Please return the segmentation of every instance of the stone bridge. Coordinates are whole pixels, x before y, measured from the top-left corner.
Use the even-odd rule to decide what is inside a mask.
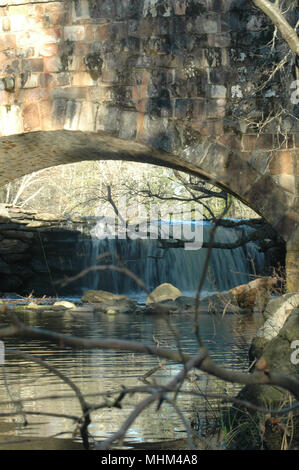
[[[299,116],[294,91],[295,69],[290,53],[283,68],[272,76],[271,72],[285,55],[287,46],[281,40],[273,51],[269,45],[274,31],[270,21],[247,0],[0,0],[0,185],[26,174],[47,167],[89,159],[119,159],[163,165],[196,174],[232,193],[268,220],[287,242],[288,290],[299,290],[299,239],[298,190]]]

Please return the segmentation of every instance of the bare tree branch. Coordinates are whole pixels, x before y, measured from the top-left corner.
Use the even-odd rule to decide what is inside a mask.
[[[295,29],[294,30],[285,18],[279,8],[277,3],[273,3],[268,0],[253,0],[253,3],[266,14],[277,28],[281,34],[284,40],[286,41],[294,55],[299,56],[299,39]]]

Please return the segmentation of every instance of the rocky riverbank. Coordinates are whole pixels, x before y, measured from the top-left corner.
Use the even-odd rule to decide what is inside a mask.
[[[145,304],[138,304],[136,300],[127,296],[101,290],[86,290],[80,300],[75,303],[64,300],[60,301],[48,298],[35,299],[35,301],[23,299],[23,303],[16,305],[14,300],[10,305],[20,311],[28,311],[53,312],[69,310],[73,313],[81,314],[101,312],[109,315],[126,314],[136,314],[157,315],[179,313],[185,313],[194,314],[196,310],[196,298],[184,296],[175,286],[165,283],[160,285],[149,294]],[[264,306],[270,298],[271,289],[276,282],[275,278],[268,277],[257,279],[245,285],[241,285],[234,288],[227,292],[212,295],[199,299],[198,311],[205,313],[207,312],[222,315],[229,314],[246,315],[251,314],[255,311],[262,313],[261,306]],[[8,302],[4,300],[0,301],[2,302],[9,306]]]
[[[299,415],[298,408],[280,415],[271,413],[275,410],[291,407],[295,401],[295,396],[276,386],[246,385],[238,395],[238,399],[269,410],[269,412],[259,412],[240,405],[234,405],[229,411],[224,420],[227,426],[229,447],[233,449],[259,449],[276,450],[299,449]],[[250,347],[249,356],[251,367],[251,372],[270,374],[274,372],[283,374],[293,378],[299,382],[299,293],[290,293],[270,300],[263,313],[264,323],[258,331]]]

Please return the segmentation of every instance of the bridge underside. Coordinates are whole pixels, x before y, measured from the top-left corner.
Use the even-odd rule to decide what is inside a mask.
[[[0,138],[0,186],[31,172],[50,167],[87,160],[122,160],[160,165],[194,174],[224,189],[241,200],[270,222],[289,244],[287,259],[289,290],[298,290],[298,230],[296,230],[296,214],[289,206],[289,201],[284,192],[274,184],[269,174],[262,176],[259,172],[255,171],[235,151],[234,158],[228,158],[223,163],[223,152],[217,157],[214,151],[208,152],[204,158],[188,158],[188,155],[173,155],[138,142],[117,138],[108,133],[102,132],[88,132],[59,130],[57,131],[41,131],[23,134],[19,134]]]
[[[262,174],[244,159],[242,153],[219,143],[207,143],[205,148],[199,144],[178,154],[166,152],[135,140],[120,139],[104,131],[92,132],[58,130],[56,131],[41,131],[0,137],[0,185],[4,185],[13,180],[31,172],[50,167],[87,160],[117,160],[132,161],[160,165],[194,174],[224,189],[241,200],[272,224],[285,240],[289,239],[296,222],[296,218],[292,219],[294,213],[291,205],[293,198],[274,182],[269,174]]]
[[[154,148],[135,141],[117,138],[106,132],[88,132],[60,130],[56,131],[43,131],[24,134],[19,134],[7,137],[0,137],[0,186],[31,172],[50,167],[88,160],[119,160],[154,164],[194,173],[205,179],[210,179],[211,175],[174,155]]]
[[[267,220],[287,242],[288,289],[299,291],[299,205],[298,191],[299,112],[294,101],[294,60],[281,38],[276,37],[275,54],[271,50],[274,28],[270,20],[248,0],[214,1],[192,0],[106,0],[96,1],[8,0],[0,3],[0,185],[37,170],[53,166],[85,160],[118,159],[162,165],[196,174],[233,194]],[[295,11],[290,11],[286,18],[293,26],[297,22]]]

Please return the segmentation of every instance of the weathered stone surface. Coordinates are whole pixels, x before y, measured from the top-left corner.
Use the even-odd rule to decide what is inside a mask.
[[[82,297],[82,302],[94,305],[96,311],[104,312],[108,312],[108,310],[114,311],[117,313],[131,313],[135,311],[136,307],[136,301],[128,297],[121,295],[114,294],[110,292],[99,290],[87,290]]]
[[[182,292],[174,286],[168,283],[163,283],[165,284],[162,284],[156,288],[154,290],[148,297],[146,301],[146,305],[167,300],[174,300],[181,296],[182,296]]]
[[[249,205],[273,225],[286,241],[298,230],[298,222],[289,215],[297,212],[296,199],[298,192],[297,166],[299,122],[292,118],[293,108],[289,94],[293,74],[292,63],[285,64],[281,87],[278,72],[260,93],[256,87],[286,55],[284,43],[279,46],[275,55],[271,53],[269,43],[273,34],[271,22],[247,0],[223,2],[210,1],[142,0],[138,1],[116,0],[100,2],[77,0],[70,6],[65,2],[46,1],[36,2],[7,0],[0,7],[0,185],[42,168],[89,159],[119,159],[160,164],[194,173],[219,185]],[[272,116],[261,134],[257,135],[255,127],[250,125],[250,112],[256,121],[267,115]],[[298,281],[290,266],[288,289],[298,289]],[[272,118],[280,109],[287,109],[287,117],[280,117],[281,123]],[[278,126],[282,134],[277,135]]]
[[[5,213],[4,223],[0,222],[0,288],[2,292],[15,290],[21,295],[28,295],[32,292],[37,296],[76,295],[81,284],[75,283],[62,287],[60,285],[54,286],[53,282],[59,281],[66,276],[71,276],[85,268],[82,256],[86,253],[82,239],[89,236],[90,231],[94,224],[94,220],[78,217],[74,220],[54,214],[39,213],[35,211],[27,211],[19,207],[14,207],[7,205],[2,205],[2,213]],[[35,223],[37,227],[31,227]]]
[[[22,253],[26,251],[28,247],[29,246],[25,243],[17,239],[5,239],[1,241],[0,248],[0,254],[5,254],[14,253],[12,254],[18,253]]]
[[[299,307],[299,294],[286,294],[278,298],[271,300],[267,305],[263,314],[265,321],[264,325],[260,328],[252,342],[249,352],[250,359],[253,360],[261,356],[265,347],[269,341],[276,337],[289,316],[295,308]]]
[[[255,305],[260,309],[259,311],[261,314],[269,300],[271,289],[276,285],[277,279],[273,277],[266,277],[264,278],[258,278],[246,284],[238,286],[230,290],[227,294],[232,294],[235,298],[239,307],[246,310],[248,313],[252,313]]]
[[[53,307],[55,307],[61,309],[72,309],[76,308],[76,305],[72,302],[66,301],[64,300],[53,303]]]
[[[223,293],[215,294],[202,299],[200,303],[200,310],[205,310],[211,313],[221,314],[223,315],[232,313],[237,314],[241,314],[248,313],[245,309],[245,312],[239,305],[235,296],[232,292],[228,291],[229,292]]]
[[[243,408],[238,405],[234,405],[234,409],[231,409],[229,413],[226,417],[227,423],[233,423],[233,434],[230,443],[230,448],[235,449],[261,449],[261,447],[267,450],[281,450],[283,436],[287,425],[288,415],[282,416],[272,420],[272,417],[267,414],[257,412]],[[299,365],[292,361],[292,342],[298,340],[299,328],[299,308],[293,310],[279,332],[265,347],[262,355],[255,366],[258,370],[263,370],[267,369],[271,372],[278,372],[299,379]],[[280,409],[284,406],[288,406],[294,401],[294,397],[279,387],[256,385],[249,385],[244,387],[238,395],[239,399],[251,402],[255,405],[272,409]],[[299,442],[299,417],[295,410],[292,419],[292,440],[288,434],[289,448],[294,449],[298,448]]]

